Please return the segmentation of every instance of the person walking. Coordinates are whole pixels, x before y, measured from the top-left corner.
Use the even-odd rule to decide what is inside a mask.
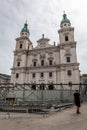
[[[75,90],[74,97],[74,102],[76,106],[76,113],[79,114],[80,114],[80,110],[81,102],[81,97],[79,91],[80,90]]]

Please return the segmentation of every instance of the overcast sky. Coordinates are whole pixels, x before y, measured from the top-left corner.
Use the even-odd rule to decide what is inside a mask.
[[[63,11],[65,10],[66,13],[68,18],[71,22],[71,24],[75,29],[75,41],[77,41],[77,55],[78,61],[80,64],[80,68],[81,74],[86,73],[87,73],[87,52],[86,54],[87,48],[87,0],[0,0],[0,73],[11,74],[11,72],[10,68],[12,67],[13,63],[13,52],[15,48],[15,38],[19,37],[21,29],[22,29],[26,20],[27,20],[28,26],[30,33],[30,39],[35,47],[37,44],[36,40],[37,41],[42,35],[44,33],[46,37],[50,38],[50,41],[51,45],[54,41],[57,43],[59,43],[59,39],[57,31],[58,31],[60,23],[62,19]]]

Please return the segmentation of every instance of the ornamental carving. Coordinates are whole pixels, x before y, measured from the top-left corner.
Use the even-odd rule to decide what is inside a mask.
[[[65,50],[65,55],[71,55],[71,50],[68,46]]]
[[[41,55],[40,53],[40,58],[45,58],[46,56],[43,52]]]
[[[37,61],[37,59],[35,57],[32,61],[35,62],[33,61]]]
[[[53,60],[55,58],[51,57],[48,57],[48,60]]]
[[[48,55],[51,56],[53,55],[53,52],[48,52]]]
[[[63,34],[64,36],[69,35],[69,32],[67,32]]]
[[[18,55],[17,61],[21,61],[21,57],[22,56]]]
[[[18,42],[21,44],[24,42],[22,40]]]
[[[37,57],[37,54],[35,53],[32,54],[33,57]]]

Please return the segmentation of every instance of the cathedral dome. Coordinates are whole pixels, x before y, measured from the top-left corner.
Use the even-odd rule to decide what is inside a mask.
[[[70,23],[70,21],[71,20],[67,19],[67,15],[65,14],[63,14],[63,18],[60,24],[61,25],[67,23],[71,24]]]
[[[23,29],[20,31],[23,32],[29,33],[29,31],[27,21],[24,25]]]

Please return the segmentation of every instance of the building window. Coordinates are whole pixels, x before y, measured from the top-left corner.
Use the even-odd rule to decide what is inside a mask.
[[[42,73],[44,72],[40,73],[40,77],[43,78],[44,77],[44,73]]]
[[[49,60],[49,65],[52,65],[52,60]]]
[[[24,35],[24,33],[21,34]]]
[[[65,36],[65,41],[69,41],[69,40],[68,36]]]
[[[34,61],[33,64],[34,68],[36,65],[36,61]]]
[[[34,77],[36,76],[34,72],[32,75],[32,78],[36,78]]]
[[[44,60],[41,60],[41,66],[44,66]]]
[[[19,67],[20,66],[20,62],[17,62],[17,66]]]
[[[16,78],[19,78],[19,73],[16,73]]]
[[[67,73],[68,76],[71,76],[72,74],[71,70],[68,70]]]
[[[22,44],[20,44],[20,50],[22,48]]]
[[[70,62],[70,57],[66,57],[66,61],[69,62]]]
[[[49,72],[49,77],[52,77],[52,72]]]

